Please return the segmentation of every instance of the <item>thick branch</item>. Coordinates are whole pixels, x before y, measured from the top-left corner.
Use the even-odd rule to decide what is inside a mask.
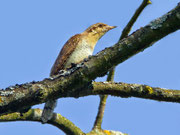
[[[67,71],[64,72],[54,78],[49,78],[39,82],[34,82],[22,85],[17,85],[13,87],[10,87],[5,90],[0,90],[0,114],[2,114],[16,111],[19,109],[25,108],[33,105],[45,102],[49,99],[56,99],[62,97],[80,97],[80,94],[89,83],[89,82],[97,77],[105,75],[109,69],[126,60],[137,53],[142,51],[167,35],[179,29],[180,29],[180,3],[177,7],[161,17],[153,21],[149,24],[142,28],[138,30],[126,38],[115,44],[114,46],[107,48],[96,55],[91,57],[86,61],[73,67]]]

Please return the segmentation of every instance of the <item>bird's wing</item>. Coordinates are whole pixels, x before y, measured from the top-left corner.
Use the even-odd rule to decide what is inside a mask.
[[[79,34],[72,36],[65,44],[61,50],[52,68],[51,69],[50,76],[52,76],[58,74],[59,70],[65,69],[64,68],[64,67],[66,63],[67,60],[74,50],[78,44],[80,40],[81,35]]]

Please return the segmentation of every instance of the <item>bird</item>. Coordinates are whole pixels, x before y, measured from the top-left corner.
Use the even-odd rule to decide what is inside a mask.
[[[90,26],[83,32],[79,34],[77,34],[73,36],[65,43],[58,56],[56,59],[56,60],[51,69],[50,76],[51,77],[52,77],[58,74],[60,70],[64,70],[70,67],[71,67],[72,64],[76,64],[80,63],[85,59],[92,55],[97,42],[102,36],[110,30],[114,28],[116,28],[116,26],[112,26],[102,23],[97,23]],[[47,121],[51,119],[53,115],[54,108],[55,108],[57,104],[57,100],[51,99],[45,103],[45,104],[41,118],[42,123],[47,123]]]

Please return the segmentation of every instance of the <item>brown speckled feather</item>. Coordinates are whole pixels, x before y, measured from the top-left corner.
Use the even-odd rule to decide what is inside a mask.
[[[68,40],[65,44],[61,50],[61,51],[58,56],[51,70],[50,76],[52,76],[58,74],[59,71],[63,69],[64,69],[64,67],[68,58],[72,53],[78,44],[78,43],[80,40],[81,34],[77,34],[75,35]]]

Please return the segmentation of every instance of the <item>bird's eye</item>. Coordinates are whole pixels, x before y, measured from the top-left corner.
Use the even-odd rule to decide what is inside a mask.
[[[101,24],[99,24],[99,27],[103,27],[103,25]]]

